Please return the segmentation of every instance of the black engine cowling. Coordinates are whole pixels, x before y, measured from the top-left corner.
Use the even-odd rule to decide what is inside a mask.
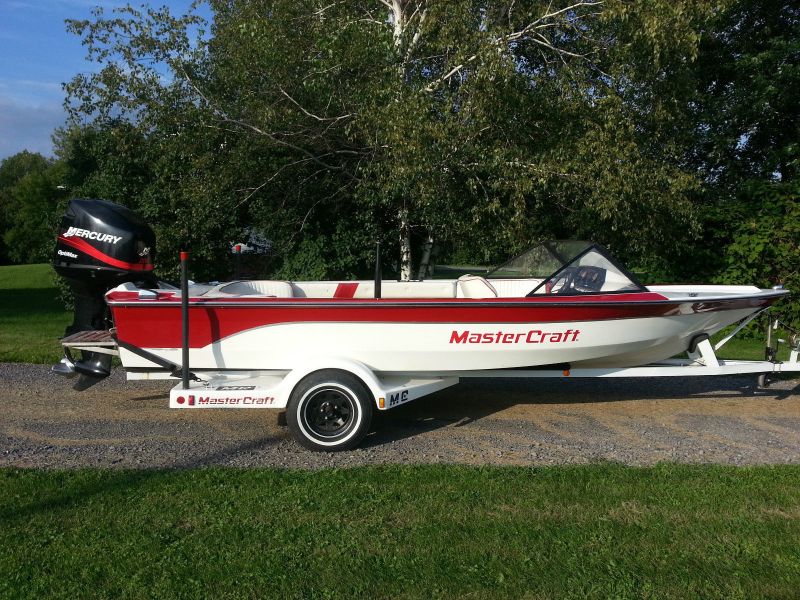
[[[72,199],[69,204],[59,229],[53,262],[56,272],[67,280],[73,293],[75,310],[73,323],[65,330],[65,336],[84,331],[109,329],[110,321],[104,295],[110,289],[124,282],[137,282],[149,287],[158,285],[153,272],[155,253],[155,234],[146,222],[130,209],[109,201],[88,199]],[[79,373],[99,380],[110,373],[110,355],[82,350],[83,358],[73,364],[67,357],[53,369],[63,374]]]

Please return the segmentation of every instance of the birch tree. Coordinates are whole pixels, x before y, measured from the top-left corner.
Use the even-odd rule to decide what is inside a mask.
[[[663,155],[642,133],[647,114],[632,102],[635,72],[613,68],[613,51],[619,40],[631,36],[631,23],[645,22],[642,62],[658,57],[665,40],[685,50],[693,44],[693,24],[665,0],[635,8],[620,0],[551,2],[534,0],[210,0],[214,16],[206,34],[195,35],[204,25],[196,15],[173,16],[167,9],[124,8],[70,25],[102,68],[94,74],[77,76],[67,87],[69,107],[76,122],[126,118],[172,157],[168,168],[183,191],[164,214],[177,215],[184,229],[216,209],[231,227],[243,220],[261,225],[287,256],[282,273],[289,275],[321,263],[326,274],[353,272],[368,262],[371,238],[391,242],[398,251],[393,265],[402,279],[412,278],[414,258],[420,263],[416,275],[425,277],[434,244],[486,249],[482,259],[518,249],[533,238],[572,235],[611,239],[625,246],[634,237],[624,231],[635,222],[637,238],[660,229],[686,230],[691,216],[685,199],[693,179],[681,170],[679,152]],[[198,199],[186,206],[191,193]]]

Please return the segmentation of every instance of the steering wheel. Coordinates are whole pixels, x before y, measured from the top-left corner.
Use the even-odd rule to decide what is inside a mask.
[[[549,294],[564,295],[573,293],[573,284],[576,276],[577,270],[575,267],[567,267],[553,279],[547,282],[546,286],[546,293]]]

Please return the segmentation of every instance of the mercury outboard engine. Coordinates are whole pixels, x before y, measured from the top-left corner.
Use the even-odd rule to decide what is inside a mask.
[[[157,282],[152,271],[155,254],[155,233],[134,211],[115,203],[102,200],[72,199],[69,204],[60,226],[54,257],[54,267],[57,273],[66,279],[74,295],[74,321],[66,328],[65,337],[85,332],[103,332],[111,327],[109,311],[103,296],[108,290],[124,282],[136,282],[148,287],[157,287]],[[75,388],[83,389],[110,375],[111,354],[81,350],[82,357],[76,361],[65,347],[65,357],[53,367],[53,371],[69,377],[79,373],[82,377]]]

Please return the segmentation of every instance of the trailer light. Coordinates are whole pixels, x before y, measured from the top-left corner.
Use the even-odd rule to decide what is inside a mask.
[[[379,408],[384,409],[385,407],[385,398],[383,397],[381,397],[378,399],[379,403]]]
[[[179,396],[178,398],[177,396],[176,402],[179,404],[184,404],[185,400],[183,396]]]
[[[570,375],[570,370],[568,369],[564,369],[563,372],[562,371],[564,377],[569,377]]]

